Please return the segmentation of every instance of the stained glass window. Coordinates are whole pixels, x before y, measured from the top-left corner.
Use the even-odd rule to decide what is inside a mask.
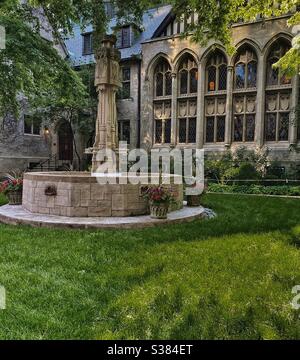
[[[256,87],[257,73],[257,63],[255,62],[251,62],[249,63],[248,64],[248,86],[249,88],[254,87]]]
[[[226,106],[226,94],[225,92],[227,88],[227,61],[225,55],[219,50],[217,50],[212,53],[207,62],[206,73],[206,78],[207,92],[205,102],[205,115],[206,119],[205,124],[205,143],[220,143],[225,141]]]
[[[227,86],[227,65],[223,64],[219,66],[219,85],[218,89],[221,90],[226,90]]]
[[[188,71],[184,70],[183,69],[180,73],[180,94],[187,94],[188,84]]]
[[[245,141],[249,141],[250,142],[254,141],[255,135],[255,115],[253,114],[250,114],[246,115],[246,128]]]
[[[221,91],[226,90],[227,86],[227,62],[225,56],[218,50],[211,55],[207,63],[207,72],[206,70],[207,76],[207,90],[208,92],[217,91]]]
[[[156,96],[163,96],[163,85],[164,75],[162,73],[158,73],[157,75],[156,73]]]
[[[206,112],[206,133],[205,138],[207,143],[218,142],[225,142],[225,130],[226,108],[226,97],[213,97],[208,97],[206,100],[206,106],[205,104]]]
[[[247,48],[245,48],[239,52],[236,59],[235,70],[235,80],[234,84],[236,89],[241,89],[256,88],[257,84],[257,58],[254,52]]]
[[[177,139],[178,143],[182,144],[195,143],[196,141],[196,133],[197,123],[196,119],[197,115],[197,99],[196,95],[198,91],[198,67],[196,62],[191,55],[187,54],[182,59],[179,65],[178,72],[179,70],[178,77],[179,96],[178,103],[178,128]]]
[[[214,66],[210,66],[207,71],[208,81],[208,91],[215,91],[216,89],[216,67]]]
[[[188,143],[196,143],[196,118],[191,118],[189,119],[188,134]]]
[[[268,113],[266,116],[265,134],[266,140],[267,141],[275,141],[276,139],[276,113]]]
[[[216,139],[216,142],[224,142],[225,138],[225,116],[218,116],[217,119]]]
[[[198,70],[196,69],[192,69],[190,72],[190,93],[197,93],[198,79]]]
[[[235,68],[235,87],[238,89],[244,88],[245,86],[245,64],[237,64]]]
[[[284,74],[280,74],[280,70],[278,68],[274,68],[274,64],[278,62],[280,58],[282,58],[290,48],[290,43],[289,45],[286,41],[282,41],[278,40],[275,44],[274,43],[270,51],[267,61],[267,86],[286,85],[291,84],[291,79]]]
[[[171,96],[172,94],[172,77],[170,65],[168,63],[165,59],[161,59],[161,60],[156,67],[154,72],[155,80],[155,91],[154,93],[155,97],[167,96]]]
[[[155,123],[155,142],[158,143],[162,143],[162,121],[160,120],[156,120]]]
[[[215,118],[213,117],[206,117],[206,142],[209,143],[213,143],[214,141],[214,128]]]
[[[280,39],[274,43],[271,48],[267,60],[266,88],[265,125],[265,141],[289,141],[290,114],[291,106],[290,102],[291,92],[292,92],[291,79],[281,72],[281,70],[273,66],[279,59],[283,57],[290,48],[290,44],[284,39]]]
[[[278,135],[279,141],[288,141],[289,133],[289,113],[280,113],[279,120],[279,133]]]
[[[233,107],[234,111],[234,122],[233,137],[233,141],[240,142],[253,142],[255,138],[255,128],[256,106],[256,95],[239,95],[234,97]]]
[[[186,123],[187,123],[186,119],[179,119],[179,143],[186,143]]]
[[[191,55],[185,55],[181,61],[179,68],[179,95],[193,94],[197,93],[198,81],[198,67],[195,61]]]
[[[169,144],[171,141],[171,119],[166,119],[164,125],[165,125],[164,132],[164,143],[165,143]]]
[[[234,141],[238,142],[242,142],[243,140],[243,116],[239,115],[238,115],[234,117]]]
[[[172,95],[172,76],[171,72],[167,72],[165,75],[165,95],[168,96]]]

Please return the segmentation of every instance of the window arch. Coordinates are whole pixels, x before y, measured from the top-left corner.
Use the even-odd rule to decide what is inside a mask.
[[[267,57],[266,64],[266,97],[265,120],[265,141],[272,141],[276,142],[281,141],[289,141],[289,136],[290,115],[291,107],[291,94],[292,90],[291,79],[289,78],[279,70],[272,66],[290,49],[290,44],[285,40],[282,39],[275,42],[271,47]]]
[[[155,68],[154,73],[154,99],[153,103],[154,115],[154,142],[157,144],[169,144],[171,141],[171,110],[172,88],[172,77],[171,66],[165,58],[161,58]]]
[[[198,66],[196,61],[192,55],[186,53],[182,58],[179,64],[178,71],[178,119],[177,118],[178,126],[178,135],[177,133],[178,143],[183,144],[196,143],[196,136],[197,102],[198,80]]]
[[[205,108],[205,143],[223,143],[225,140],[225,129],[226,111],[227,67],[227,61],[225,56],[221,51],[217,50],[212,53],[207,62],[206,69],[206,85]]]
[[[236,57],[234,67],[234,86],[233,109],[233,142],[253,142],[255,138],[256,114],[257,81],[257,55],[251,47],[246,45],[240,49]]]

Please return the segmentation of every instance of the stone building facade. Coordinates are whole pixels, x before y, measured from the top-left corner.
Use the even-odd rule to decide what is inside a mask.
[[[227,149],[243,146],[249,149],[268,148],[272,158],[284,163],[296,162],[300,160],[300,155],[293,149],[299,145],[300,134],[295,117],[295,110],[299,102],[299,75],[289,80],[271,67],[289,48],[293,35],[287,24],[288,16],[237,24],[232,27],[233,40],[237,50],[234,55],[228,55],[222,44],[211,41],[204,47],[180,36],[185,26],[185,22],[176,22],[170,6],[162,6],[144,14],[142,27],[138,29],[134,23],[118,28],[116,19],[112,17],[108,28],[118,36],[118,47],[121,53],[122,87],[117,101],[119,138],[128,142],[130,148],[142,147],[147,149],[164,147],[195,148],[204,148],[207,155],[219,155]],[[79,158],[85,159],[84,149],[92,145],[93,133],[86,138],[76,131],[75,136],[67,122],[59,122],[48,126],[42,123],[37,128],[26,112],[26,106],[20,120],[5,119],[0,130],[0,172],[13,167],[25,168],[31,164],[51,163],[56,169],[67,163],[78,169]],[[74,35],[61,44],[60,52],[68,58],[75,69],[95,63],[92,45],[92,27],[88,26],[84,31],[78,27],[74,27]],[[196,15],[186,21],[197,21]],[[74,146],[74,135],[76,139],[76,150]]]
[[[183,29],[185,23],[177,23],[171,13],[151,39],[142,44],[143,59],[141,72],[142,86],[141,129],[141,146],[147,148],[158,147],[191,147],[204,148],[207,155],[219,154],[227,149],[242,146],[251,149],[267,147],[273,159],[286,163],[300,160],[299,154],[291,150],[300,143],[295,110],[299,102],[299,75],[290,80],[271,67],[290,48],[293,35],[286,24],[288,17],[275,18],[266,21],[258,20],[252,23],[243,23],[232,26],[232,33],[237,52],[231,56],[227,54],[222,44],[212,41],[205,47],[200,46],[189,38],[183,39],[179,34]]]

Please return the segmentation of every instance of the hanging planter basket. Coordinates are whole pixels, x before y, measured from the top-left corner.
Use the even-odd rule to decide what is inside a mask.
[[[7,193],[7,197],[9,201],[9,205],[22,205],[22,190],[19,190],[15,191],[8,191]]]

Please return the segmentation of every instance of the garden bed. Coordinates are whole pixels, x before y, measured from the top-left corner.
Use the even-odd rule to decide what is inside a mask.
[[[234,193],[243,194],[269,195],[293,196],[300,196],[300,186],[281,185],[275,186],[253,185],[230,185],[212,184],[208,184],[208,192],[213,193],[221,193],[234,194]]]

